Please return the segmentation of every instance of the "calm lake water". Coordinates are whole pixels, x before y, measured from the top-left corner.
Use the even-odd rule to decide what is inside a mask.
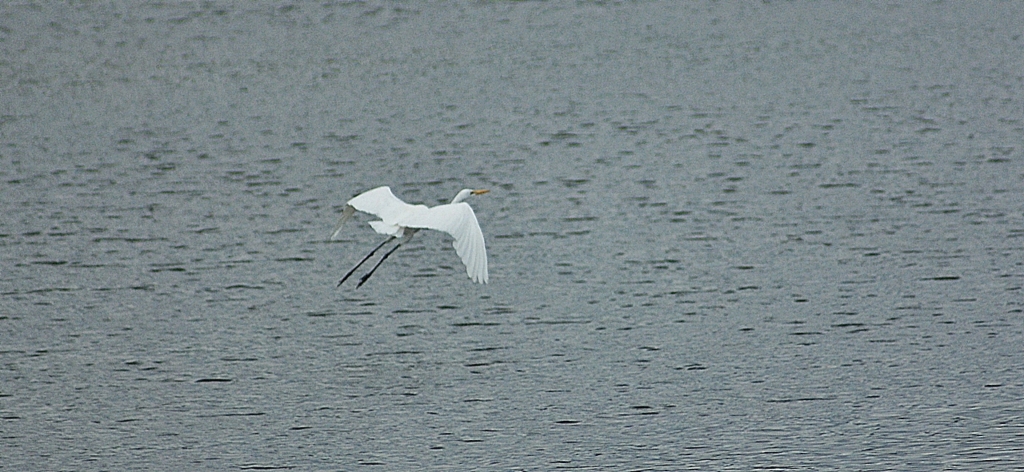
[[[1024,12],[1019,2],[383,2],[99,3],[20,2],[0,7],[0,470],[1022,470],[1024,435]],[[490,285],[471,284],[446,235],[425,231],[391,257],[364,287],[334,285],[380,239],[360,216],[335,242],[328,239],[346,199],[382,184],[410,203],[444,204],[462,187],[492,189],[472,201],[489,247]]]

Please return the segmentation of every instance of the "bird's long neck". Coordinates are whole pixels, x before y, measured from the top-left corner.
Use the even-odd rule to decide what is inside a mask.
[[[451,202],[451,204],[454,204],[462,202],[472,194],[472,191],[468,189],[464,189],[455,196]]]

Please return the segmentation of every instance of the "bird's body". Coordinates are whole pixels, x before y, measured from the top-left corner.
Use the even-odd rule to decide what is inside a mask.
[[[330,239],[335,239],[346,221],[352,217],[357,210],[378,216],[381,220],[368,223],[376,232],[390,237],[366,256],[341,279],[339,286],[360,266],[378,250],[393,239],[403,238],[398,244],[382,257],[380,261],[361,280],[357,287],[362,285],[389,255],[406,242],[420,229],[431,229],[446,232],[454,238],[453,246],[465,265],[469,276],[474,282],[487,283],[488,277],[486,251],[482,232],[472,208],[463,201],[470,196],[482,194],[489,191],[465,189],[459,192],[451,203],[432,207],[408,204],[396,197],[388,186],[383,186],[368,191],[354,197],[347,202],[338,225]]]

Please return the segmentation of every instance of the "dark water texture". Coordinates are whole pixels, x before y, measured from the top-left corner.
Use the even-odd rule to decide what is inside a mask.
[[[0,16],[0,470],[1019,470],[1024,451],[1024,12],[1019,2],[708,2],[211,2],[4,2]],[[462,187],[487,187],[493,193],[472,200],[489,244],[491,284],[472,285],[444,235],[421,233],[360,289],[334,287],[338,278],[379,240],[362,218],[337,241],[327,241],[340,209],[352,195],[384,183],[409,202],[445,203]]]

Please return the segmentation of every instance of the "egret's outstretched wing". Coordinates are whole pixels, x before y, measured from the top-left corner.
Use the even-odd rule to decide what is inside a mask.
[[[405,214],[396,224],[413,228],[425,228],[446,232],[454,238],[453,246],[465,265],[469,276],[475,283],[488,283],[487,258],[483,235],[475,214],[470,206],[464,203],[440,205],[430,208],[417,208]]]
[[[396,236],[401,236],[397,221],[410,212],[421,211],[428,208],[422,205],[410,205],[396,197],[388,186],[382,186],[363,193],[349,200],[345,208],[331,239],[336,238],[345,222],[350,219],[356,210],[376,215],[382,220],[384,224],[371,224],[378,233]]]
[[[426,208],[424,205],[411,205],[403,201],[394,195],[388,186],[382,186],[363,193],[349,200],[347,204],[360,211],[376,215],[389,224],[395,224],[397,219],[406,213],[417,207]]]

